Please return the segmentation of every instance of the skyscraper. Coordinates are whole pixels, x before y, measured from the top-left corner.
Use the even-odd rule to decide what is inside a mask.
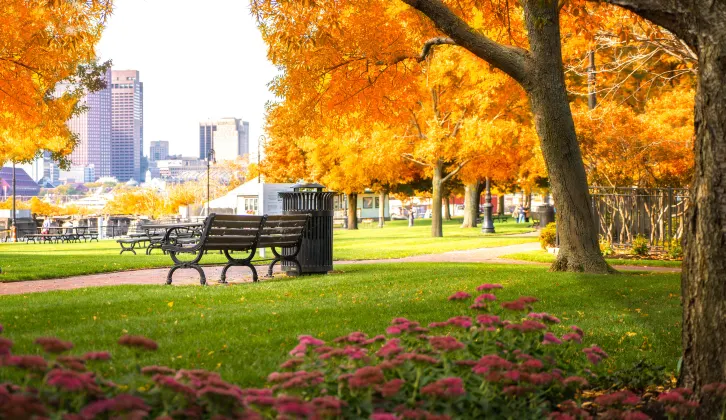
[[[67,124],[70,130],[77,135],[77,143],[70,157],[72,164],[79,167],[88,167],[92,164],[95,168],[95,177],[110,176],[111,172],[111,120],[112,116],[111,79],[112,75],[110,68],[104,76],[106,88],[96,92],[90,93],[80,100],[80,105],[85,106],[86,110],[68,120]],[[69,89],[71,85],[63,84],[57,88],[57,93],[60,94]]]
[[[113,158],[111,164],[111,175],[115,177],[120,181],[126,181],[130,179],[140,180],[145,177],[141,172],[141,164],[143,153],[143,84],[140,80],[139,71],[133,70],[112,70],[112,111],[111,150]]]
[[[168,159],[169,153],[169,141],[151,141],[150,146],[149,161],[151,162]]]
[[[249,153],[249,123],[237,118],[224,118],[214,121],[200,122],[199,127],[199,141],[200,159],[207,159],[207,155],[210,148],[214,148],[217,160],[232,160]]]

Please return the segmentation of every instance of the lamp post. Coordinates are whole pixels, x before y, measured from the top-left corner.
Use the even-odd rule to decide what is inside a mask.
[[[493,209],[490,185],[490,178],[486,177],[485,199],[485,203],[483,206],[482,231],[482,233],[495,233],[495,229],[492,217]]]
[[[16,164],[13,160],[12,183],[12,205],[11,228],[11,238],[12,242],[17,242],[17,235],[16,212]]]
[[[261,183],[260,162],[261,164],[261,150],[260,146],[265,144],[264,143],[266,142],[266,138],[264,135],[260,135],[258,139],[257,146],[257,154],[258,176],[258,184]]]
[[[213,148],[210,148],[207,155],[207,216],[211,215],[210,214],[210,203],[211,199],[210,192],[210,165],[213,160],[216,164],[215,152]]]

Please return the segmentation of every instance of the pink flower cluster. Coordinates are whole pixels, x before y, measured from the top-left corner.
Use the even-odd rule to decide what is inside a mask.
[[[466,392],[462,378],[456,377],[446,377],[448,378],[443,378],[422,387],[421,390],[422,395],[428,395],[441,398],[453,398],[465,395]]]
[[[532,304],[538,301],[535,297],[523,296],[514,301],[504,302],[501,305],[502,308],[513,311],[524,311],[531,308]]]
[[[80,373],[71,370],[53,369],[47,374],[47,383],[50,385],[66,391],[74,392],[81,391],[92,394],[97,394],[101,392],[101,390],[96,383],[95,376],[92,372]]]
[[[124,335],[118,340],[118,344],[123,346],[154,351],[158,349],[158,344],[154,341],[144,336],[140,336]]]
[[[504,287],[500,284],[494,284],[487,283],[480,285],[475,289],[478,291],[488,291],[496,289],[501,289]]]
[[[468,299],[472,296],[471,295],[465,292],[461,291],[458,291],[448,297],[448,300],[452,301],[457,300],[464,300]]]
[[[55,337],[38,337],[34,343],[42,347],[45,352],[50,353],[59,354],[69,350],[73,348],[73,343],[61,340]]]
[[[309,372],[305,371],[297,371],[295,372],[274,372],[268,376],[268,382],[275,384],[280,384],[272,389],[285,389],[296,388],[298,389],[315,387],[324,381],[323,373],[319,371],[313,371]]]
[[[546,325],[537,321],[529,320],[525,320],[520,323],[513,323],[505,326],[505,329],[510,330],[515,330],[524,333],[532,332],[546,329],[547,327]]]
[[[405,332],[414,332],[423,333],[428,332],[428,329],[420,326],[419,322],[410,321],[405,318],[396,318],[392,320],[392,325],[386,329],[386,333],[392,335],[398,335]]]
[[[697,401],[689,400],[692,395],[692,391],[684,388],[677,388],[670,391],[660,394],[657,400],[665,406],[665,410],[669,415],[686,417],[700,406]]]
[[[527,315],[528,318],[533,319],[541,320],[547,323],[555,324],[559,324],[561,321],[556,317],[550,314],[543,312],[538,313],[534,312],[532,312]]]
[[[462,349],[466,346],[455,338],[450,336],[435,336],[433,337],[429,337],[429,342],[433,348],[439,351],[449,352]]]
[[[597,345],[593,345],[590,347],[585,348],[582,350],[586,355],[586,356],[590,362],[596,365],[603,359],[608,357],[608,354]]]

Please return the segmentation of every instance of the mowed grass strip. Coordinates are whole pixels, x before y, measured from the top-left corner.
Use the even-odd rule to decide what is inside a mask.
[[[681,261],[657,260],[644,260],[632,259],[610,258],[606,257],[607,262],[612,265],[625,265],[651,267],[672,267],[679,268],[683,265]],[[555,259],[555,255],[544,251],[535,250],[526,252],[503,255],[499,258],[507,259],[547,263],[552,263]]]
[[[525,225],[512,222],[497,223],[498,235],[483,235],[478,228],[460,229],[461,219],[445,222],[444,238],[430,238],[430,219],[416,220],[415,227],[409,228],[406,221],[389,221],[383,229],[367,227],[354,231],[334,230],[334,258],[339,261],[346,260],[386,259],[459,250],[510,245],[536,241],[535,237],[513,237],[513,234],[524,233],[533,230]],[[0,282],[61,278],[81,275],[171,266],[171,259],[155,249],[152,256],[144,255],[144,249],[137,250],[137,256],[129,252],[119,255],[120,248],[114,239],[90,243],[46,244],[0,243]],[[209,253],[203,257],[201,264],[221,264],[227,260],[219,253]]]
[[[296,336],[307,334],[329,340],[353,331],[380,335],[393,317],[406,317],[426,324],[469,312],[467,303],[448,302],[447,297],[459,289],[475,294],[474,287],[485,282],[500,282],[506,287],[497,293],[500,301],[528,295],[540,298],[535,310],[553,313],[563,320],[562,332],[572,323],[586,330],[585,344],[600,344],[612,357],[606,363],[613,368],[630,366],[637,360],[646,359],[674,371],[680,352],[680,319],[679,276],[675,274],[632,273],[613,276],[604,276],[548,272],[543,267],[472,264],[382,264],[342,266],[342,273],[228,286],[122,286],[0,297],[0,322],[5,328],[4,335],[16,342],[15,353],[38,354],[40,349],[31,343],[37,336],[56,336],[76,343],[71,354],[81,354],[86,351],[111,350],[114,359],[102,369],[112,377],[118,377],[136,366],[156,364],[179,368],[201,368],[219,371],[225,378],[247,386],[261,385],[296,343]],[[133,352],[115,344],[122,334],[141,334],[158,341],[161,348],[156,352]]]

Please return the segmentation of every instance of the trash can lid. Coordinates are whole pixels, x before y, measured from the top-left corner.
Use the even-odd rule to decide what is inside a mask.
[[[314,190],[317,192],[322,192],[325,187],[323,185],[315,183],[300,183],[302,184],[297,184],[293,185],[293,191],[297,192],[301,190]]]

